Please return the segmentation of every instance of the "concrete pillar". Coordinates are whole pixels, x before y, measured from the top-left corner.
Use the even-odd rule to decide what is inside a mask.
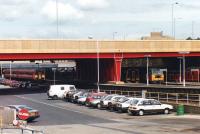
[[[114,60],[114,64],[115,76],[114,74],[115,78],[114,76],[114,81],[118,82],[121,81],[121,67],[122,61],[122,57],[115,57]]]

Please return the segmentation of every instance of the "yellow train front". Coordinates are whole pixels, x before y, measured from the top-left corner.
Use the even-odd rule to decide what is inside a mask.
[[[151,70],[150,68],[149,75],[149,82],[152,83],[160,83],[164,82],[164,78],[165,80],[164,75],[164,74],[162,70],[157,68],[152,68]]]

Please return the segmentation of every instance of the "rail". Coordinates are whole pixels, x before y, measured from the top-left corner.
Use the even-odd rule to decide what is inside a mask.
[[[154,99],[164,102],[166,102],[178,104],[184,104],[194,106],[199,106],[200,108],[200,94],[196,94],[182,93],[171,93],[155,92],[144,92],[145,93],[145,97],[149,99]],[[143,96],[143,92],[142,91],[130,91],[114,90],[101,90],[102,92],[106,92],[108,94],[116,94],[128,96],[133,97],[141,98]]]
[[[16,134],[45,134],[43,133],[45,132],[36,130],[24,128],[1,128],[1,133],[0,134],[12,133],[15,132],[13,133],[19,132]]]

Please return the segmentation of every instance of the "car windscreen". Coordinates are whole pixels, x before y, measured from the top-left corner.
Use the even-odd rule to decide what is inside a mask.
[[[118,102],[123,103],[129,100],[127,97],[123,97],[118,100],[120,101]]]
[[[30,110],[34,110],[32,108],[25,106],[20,106],[19,109],[27,109],[29,111]]]
[[[137,105],[137,104],[139,101],[140,100],[134,99],[131,101],[132,106],[133,105]]]

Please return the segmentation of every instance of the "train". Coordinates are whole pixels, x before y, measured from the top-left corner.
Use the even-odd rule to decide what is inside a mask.
[[[126,67],[122,69],[122,81],[129,82],[137,83],[146,82],[146,69],[144,68],[136,68]],[[165,71],[164,69],[156,68],[149,68],[149,76],[148,74],[149,82],[152,83],[160,83],[164,82],[166,78],[165,77]]]
[[[32,87],[34,85],[36,85],[40,83],[44,82],[46,77],[45,70],[41,69],[3,69],[2,74],[4,78],[5,79],[1,79],[0,83],[4,85],[7,85],[11,87],[23,87],[21,88]]]
[[[32,80],[30,81],[35,80],[33,81],[38,80],[45,80],[45,71],[40,69],[4,69],[3,72],[4,78],[10,79],[25,80]]]

